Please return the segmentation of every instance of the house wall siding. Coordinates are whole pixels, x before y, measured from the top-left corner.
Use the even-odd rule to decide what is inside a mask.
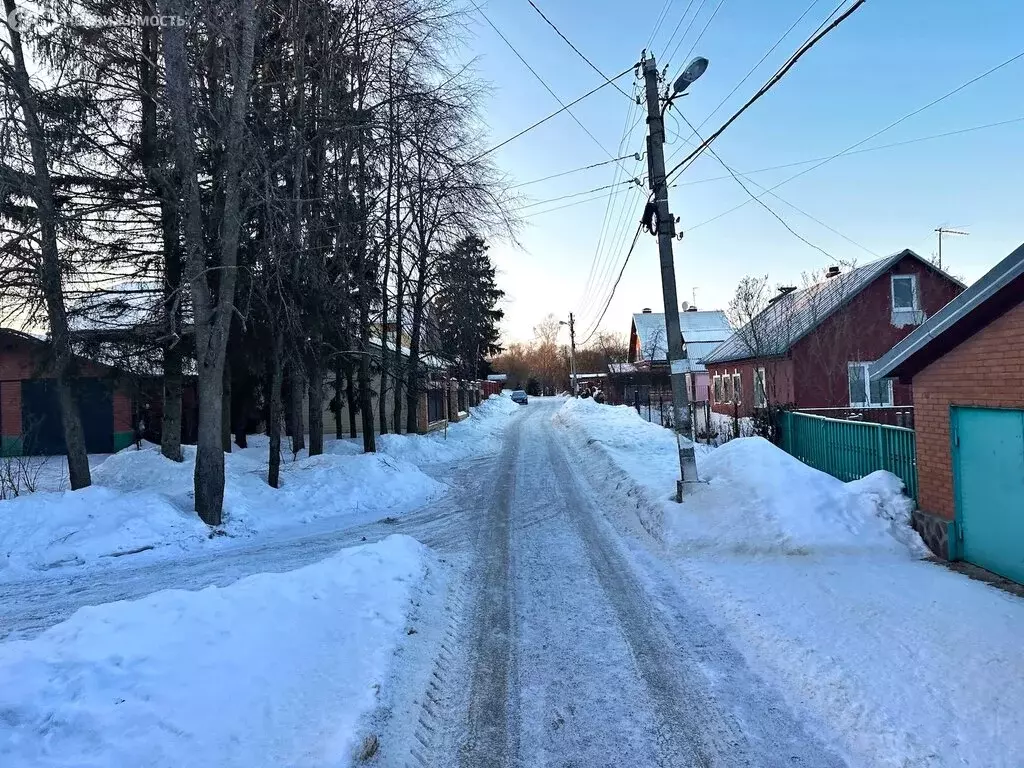
[[[799,408],[845,407],[849,405],[849,388],[847,364],[851,362],[871,362],[877,360],[915,329],[916,325],[897,327],[892,324],[892,275],[917,275],[921,306],[926,316],[931,317],[962,291],[961,287],[913,257],[907,256],[871,283],[844,308],[829,317],[814,330],[794,345],[791,351],[796,377],[795,382],[794,401]],[[893,383],[893,405],[906,406],[913,402],[912,387]]]
[[[731,375],[738,372],[741,378],[741,401],[738,411],[740,417],[747,417],[753,415],[754,407],[754,371],[758,368],[765,368],[766,394],[769,403],[784,404],[792,402],[794,394],[793,362],[788,359],[757,359],[734,363],[708,365],[709,385],[709,396],[714,412],[726,415],[734,415],[734,405],[729,402],[718,402],[714,400],[714,376]]]
[[[955,497],[950,439],[950,409],[953,405],[1024,409],[1024,303],[1000,317],[913,377],[919,485],[919,504],[922,510],[950,520],[955,518]]]

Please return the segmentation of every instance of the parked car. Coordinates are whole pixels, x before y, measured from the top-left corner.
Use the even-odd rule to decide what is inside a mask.
[[[526,392],[522,390],[517,390],[512,392],[511,399],[515,402],[521,405],[526,405],[528,402],[528,398]]]

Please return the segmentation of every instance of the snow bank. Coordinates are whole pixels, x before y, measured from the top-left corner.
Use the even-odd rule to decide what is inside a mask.
[[[521,407],[506,396],[492,395],[478,406],[471,408],[469,418],[448,425],[447,432],[442,430],[423,435],[382,435],[377,438],[379,451],[393,457],[418,464],[428,464],[459,460],[467,457],[493,453],[499,450],[501,443],[500,434],[504,429],[510,416],[520,411]]]
[[[639,496],[637,512],[648,531],[666,541],[690,549],[721,549],[737,552],[805,554],[825,550],[872,550],[924,555],[926,549],[908,523],[912,502],[902,496],[902,481],[887,472],[879,472],[849,485],[806,465],[760,437],[739,438],[713,450],[697,443],[698,472],[707,483],[692,487],[682,506],[672,501],[679,470],[675,436],[671,431],[644,421],[632,408],[602,406],[587,399],[566,402],[554,419],[590,448],[591,461],[600,461],[594,472],[629,486],[630,494]]]
[[[141,450],[127,449],[108,458],[93,471],[93,486],[76,492],[37,493],[0,503],[0,580],[63,566],[113,564],[119,555],[144,553],[148,556],[199,547],[225,545],[225,536],[216,536],[195,516],[193,483],[195,446],[184,446],[185,462],[177,463],[165,459],[154,445]],[[333,453],[282,462],[281,487],[275,490],[266,484],[266,453],[257,447],[226,454],[225,518],[220,532],[228,538],[257,535],[323,518],[335,518],[341,528],[408,511],[444,493],[444,487],[412,465],[382,454]]]
[[[909,527],[909,500],[902,496],[902,481],[883,470],[854,483],[846,483],[806,465],[761,437],[738,438],[704,455],[698,469],[709,484],[708,493],[695,494],[693,503],[687,502],[676,518],[675,533],[682,539],[708,545],[722,545],[737,549],[749,548],[804,553],[824,550],[859,549],[911,551],[924,555],[924,545]],[[714,514],[687,515],[703,501],[714,503]]]
[[[343,550],[325,561],[289,573],[253,575],[225,588],[209,588],[196,592],[167,590],[136,600],[85,608],[32,640],[0,643],[0,766],[8,768],[44,768],[48,766],[215,766],[251,768],[305,765],[348,765],[360,741],[367,716],[379,703],[399,644],[407,641],[409,614],[433,568],[430,552],[410,537],[392,536],[379,543]]]

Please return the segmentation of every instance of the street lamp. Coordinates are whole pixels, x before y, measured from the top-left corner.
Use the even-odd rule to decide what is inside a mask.
[[[676,80],[673,86],[673,95],[681,94],[691,84],[702,76],[708,67],[709,62],[707,58],[703,57],[695,57],[687,66]]]

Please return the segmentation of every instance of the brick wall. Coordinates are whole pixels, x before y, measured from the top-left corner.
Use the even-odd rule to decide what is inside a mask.
[[[923,510],[951,520],[956,514],[950,439],[950,405],[1016,408],[1024,408],[1024,304],[1020,304],[920,372],[913,379],[919,486],[919,504]]]

